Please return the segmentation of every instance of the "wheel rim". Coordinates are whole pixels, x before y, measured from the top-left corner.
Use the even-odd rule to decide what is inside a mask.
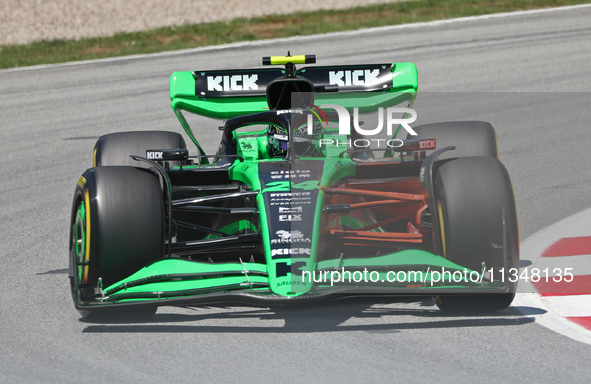
[[[82,285],[87,283],[88,275],[88,267],[86,258],[87,242],[87,215],[85,203],[81,201],[77,209],[75,218],[72,229],[72,248],[73,258],[75,265],[75,278],[79,289]]]

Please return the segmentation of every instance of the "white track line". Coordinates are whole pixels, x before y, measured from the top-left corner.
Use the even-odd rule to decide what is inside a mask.
[[[537,293],[518,293],[511,306],[528,316],[535,317],[535,322],[572,339],[591,345],[591,331],[577,324],[566,319],[566,317],[591,316],[591,295],[563,296],[547,296],[543,297]],[[536,233],[521,243],[521,260],[530,260],[535,267],[539,262],[542,252],[553,243],[564,237],[578,237],[591,235],[591,207],[562,220]],[[521,282],[517,292],[532,292],[532,286],[521,287]],[[539,315],[539,309],[545,310],[547,312]],[[562,257],[547,259],[555,259],[558,263]],[[580,273],[575,270],[575,275]]]
[[[591,306],[588,305],[591,303],[591,295],[574,295],[572,296],[553,296],[543,297],[543,301],[546,303],[557,312],[567,317],[587,317],[591,316]]]
[[[118,57],[87,60],[62,63],[40,65],[7,69],[0,70],[0,74],[10,72],[24,71],[78,65],[148,58],[166,56],[171,56],[190,53],[204,52],[243,47],[249,47],[269,45],[280,42],[295,42],[308,41],[326,37],[332,37],[351,36],[367,34],[377,32],[397,30],[410,28],[431,27],[447,24],[471,21],[510,17],[569,10],[591,7],[591,3],[578,5],[560,7],[500,13],[432,21],[362,29],[358,30],[328,33],[322,34],[263,40],[238,42],[234,43],[187,49],[146,54],[142,54]]]
[[[517,309],[526,316],[534,317],[536,323],[548,328],[553,331],[575,340],[581,342],[591,345],[591,332],[585,328],[575,323],[568,320],[563,316],[557,313],[557,311],[551,304],[544,300],[546,298],[534,293],[517,294],[512,304]],[[548,311],[540,315],[537,307]]]

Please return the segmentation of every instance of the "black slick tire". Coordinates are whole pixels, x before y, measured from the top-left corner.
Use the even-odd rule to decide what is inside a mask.
[[[447,161],[440,165],[435,176],[434,185],[437,205],[439,229],[441,234],[443,257],[459,265],[481,273],[483,262],[488,270],[492,268],[498,271],[505,267],[505,281],[508,281],[507,272],[509,268],[519,268],[519,243],[517,217],[513,192],[509,176],[504,166],[498,159],[491,157],[464,157]],[[514,296],[516,285],[510,283],[509,292],[504,294],[493,294],[446,296],[435,297],[435,302],[441,310],[451,313],[481,313],[497,311],[509,306]],[[497,279],[501,276],[497,273]]]
[[[83,315],[87,315],[80,303],[90,300],[100,292],[100,285],[104,288],[131,275],[150,263],[163,257],[165,244],[164,237],[164,207],[159,180],[152,171],[133,167],[117,166],[93,167],[84,173],[76,186],[72,210],[70,252],[70,274],[73,298],[76,306]]]
[[[461,121],[457,122],[445,122],[421,125],[413,128],[418,136],[407,135],[407,139],[436,139],[437,150],[449,146],[456,146],[455,150],[445,152],[437,158],[444,159],[458,157],[476,156],[493,157],[498,158],[498,154],[496,137],[496,133],[492,125],[488,122],[474,121]]]
[[[176,132],[162,131],[135,131],[133,132],[119,132],[101,136],[95,145],[94,152],[94,166],[113,166],[118,165],[150,168],[150,164],[133,160],[129,155],[146,156],[146,150],[153,149],[173,149],[186,148],[185,142],[182,136]],[[171,162],[172,167],[180,164],[178,162]]]

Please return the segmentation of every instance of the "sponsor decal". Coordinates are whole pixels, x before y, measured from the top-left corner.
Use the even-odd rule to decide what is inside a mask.
[[[295,207],[279,207],[279,213],[302,213],[302,206],[297,206]]]
[[[286,258],[290,258],[292,255],[306,257],[310,256],[311,252],[311,248],[280,248],[278,249],[272,249],[272,258],[275,259]]]
[[[270,206],[276,206],[289,205],[295,203],[302,205],[307,205],[311,204],[310,192],[302,192],[300,193],[296,192],[294,193],[271,193],[270,202]]]
[[[294,175],[294,174],[307,173],[305,174],[312,172],[309,170],[295,170],[293,171],[273,171],[269,173],[272,174],[287,174]]]
[[[392,87],[392,63],[387,64],[335,66],[327,67],[306,67],[298,70],[297,74],[309,79],[315,84],[337,86],[341,89],[350,90],[367,90],[388,89]]]
[[[146,158],[152,160],[162,160],[163,158],[163,151],[153,151],[147,150],[146,153]]]
[[[434,139],[430,139],[426,140],[421,140],[419,143],[419,145],[420,149],[424,149],[426,150],[431,149],[435,149],[436,147],[436,140]]]
[[[297,230],[288,231],[284,230],[276,231],[276,235],[280,238],[276,239],[271,239],[271,244],[281,244],[302,243],[311,243],[311,240],[309,238],[305,238],[303,233],[301,231]]]
[[[308,284],[304,281],[296,280],[292,280],[290,281],[282,281],[277,283],[276,286],[277,287],[288,285],[294,286],[292,285],[304,285]]]
[[[286,174],[282,175],[271,175],[271,179],[281,179],[300,178],[308,178],[311,176],[308,174],[301,174],[293,175]]]
[[[379,82],[378,78],[380,74],[379,69],[370,70],[369,68],[364,70],[361,69],[357,70],[351,70],[333,71],[329,71],[329,85],[347,86],[358,85],[363,85],[375,83]]]
[[[275,171],[271,172],[271,179],[276,179],[305,178],[309,178],[311,177],[310,172],[310,170],[299,170],[295,171]]]
[[[292,215],[290,214],[288,215],[280,215],[279,217],[279,221],[282,222],[295,222],[302,221],[302,215],[300,214],[296,214]]]
[[[311,204],[311,199],[309,198],[291,198],[293,199],[276,200],[270,203],[271,206],[280,206],[289,205],[292,203],[296,203],[300,204],[307,205]]]
[[[271,202],[270,205],[273,206],[279,206],[288,205],[293,201],[288,201],[290,200],[283,202]],[[311,204],[311,201],[295,201],[299,204],[302,204],[307,205]],[[296,200],[298,200],[297,198]]]
[[[258,90],[259,88],[257,82],[258,78],[258,74],[237,74],[234,75],[207,76],[207,85],[208,91],[231,91],[254,90]]]
[[[303,196],[308,196],[308,199],[311,194],[311,192],[291,192],[289,193],[271,193],[270,195],[272,200],[275,198],[287,198]]]
[[[277,110],[276,114],[278,115],[287,114],[285,113],[290,113],[303,114],[303,110],[299,109],[289,109],[285,110]]]

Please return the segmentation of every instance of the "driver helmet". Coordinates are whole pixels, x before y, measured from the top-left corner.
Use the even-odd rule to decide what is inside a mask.
[[[289,147],[289,137],[288,133],[286,129],[276,125],[270,125],[268,129],[268,152],[271,157],[278,157],[283,156],[286,154]]]
[[[321,122],[314,122],[312,126],[312,132],[308,133],[308,125],[307,123],[300,126],[294,131],[294,151],[300,156],[309,156],[311,157],[322,156],[322,152],[319,145],[319,141],[323,136],[323,130]]]
[[[306,123],[300,126],[295,130],[294,135],[294,141],[303,142],[301,141],[313,142],[318,140],[322,138],[323,130],[321,122],[314,122],[313,125],[312,134],[308,133],[308,124]]]

